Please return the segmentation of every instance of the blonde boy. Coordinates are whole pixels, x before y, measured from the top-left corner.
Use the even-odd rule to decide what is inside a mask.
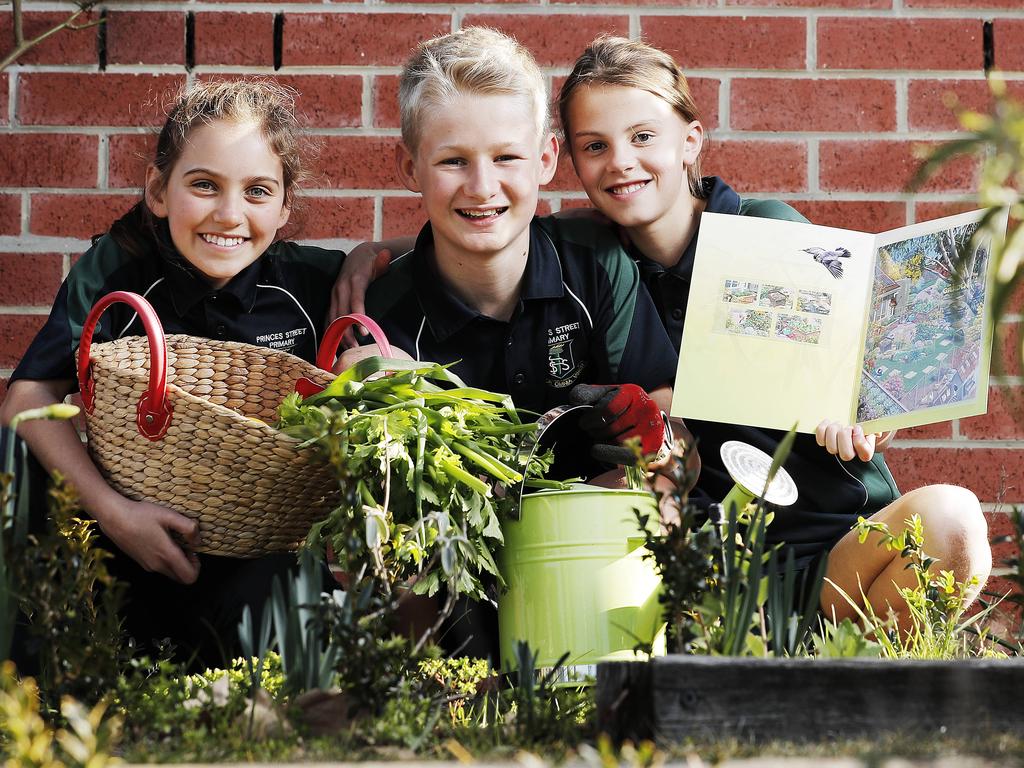
[[[366,310],[381,324],[392,343],[417,359],[454,364],[454,371],[469,384],[511,394],[516,405],[539,413],[568,402],[574,386],[595,404],[592,432],[607,443],[638,437],[646,452],[656,453],[666,438],[658,402],[667,404],[675,368],[675,352],[635,267],[608,230],[585,222],[535,218],[539,190],[555,173],[559,146],[550,129],[544,79],[530,53],[510,38],[489,29],[471,28],[421,43],[404,68],[400,86],[402,142],[397,151],[398,172],[406,188],[421,194],[429,219],[412,248],[393,259],[388,272],[371,285],[366,297]],[[467,611],[446,635],[446,644],[472,655],[494,656],[495,614],[479,607]],[[584,382],[603,382],[601,387],[579,387]]]
[[[555,173],[559,146],[549,126],[545,81],[531,55],[511,38],[490,29],[470,28],[421,43],[404,68],[400,85],[402,141],[397,151],[398,174],[407,188],[421,194],[429,219],[411,250],[393,259],[388,273],[369,288],[366,308],[383,326],[392,343],[418,359],[455,364],[455,372],[474,385],[510,393],[518,406],[539,412],[568,402],[570,390],[578,384],[600,382],[609,386],[590,394],[605,418],[595,429],[608,439],[640,438],[646,452],[657,452],[665,434],[657,402],[665,403],[675,366],[675,353],[635,267],[608,230],[585,222],[535,218],[539,190]]]

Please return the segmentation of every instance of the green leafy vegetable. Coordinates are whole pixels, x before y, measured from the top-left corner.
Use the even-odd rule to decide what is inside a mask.
[[[320,449],[326,455],[342,486],[342,502],[310,531],[306,544],[316,550],[329,542],[343,569],[356,572],[364,563],[353,561],[352,535],[363,538],[370,565],[385,584],[413,583],[416,593],[434,594],[443,582],[451,593],[482,597],[484,573],[500,580],[490,549],[502,542],[501,519],[512,511],[523,483],[533,485],[550,463],[546,457],[535,458],[528,468],[518,446],[536,429],[532,423],[525,424],[507,396],[467,386],[445,366],[370,358],[339,375],[323,392],[303,400],[297,395],[289,396],[279,410],[282,431]]]

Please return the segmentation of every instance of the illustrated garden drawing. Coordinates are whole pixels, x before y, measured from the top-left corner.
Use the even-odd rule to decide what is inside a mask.
[[[890,244],[879,251],[875,264],[875,274],[858,404],[858,421],[960,402],[973,396],[977,390],[977,379],[983,356],[985,277],[989,253],[972,243],[976,223]]]

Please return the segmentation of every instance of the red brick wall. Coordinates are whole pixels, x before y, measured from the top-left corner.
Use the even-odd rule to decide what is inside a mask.
[[[1019,0],[598,0],[585,2],[495,0],[451,5],[420,0],[398,3],[385,0],[364,5],[245,3],[230,11],[225,3],[141,2],[124,11],[111,1],[104,29],[58,33],[0,75],[0,390],[39,324],[71,258],[138,195],[150,127],[157,123],[166,90],[189,78],[273,72],[301,92],[300,104],[322,139],[321,174],[311,190],[302,238],[346,246],[365,238],[414,231],[423,216],[415,199],[399,187],[392,170],[392,149],[397,131],[396,71],[412,45],[421,38],[470,24],[488,24],[518,35],[557,83],[580,48],[600,31],[640,36],[673,52],[691,75],[712,139],[705,168],[723,176],[744,194],[782,197],[819,223],[877,232],[970,206],[975,168],[958,164],[914,196],[903,190],[915,165],[914,146],[955,137],[957,125],[943,98],[952,91],[967,105],[982,107],[988,102],[982,71],[987,60],[1006,72],[1013,91],[1024,96],[1024,4]],[[888,458],[903,488],[947,480],[973,488],[987,505],[996,531],[1005,527],[995,501],[1024,502],[1024,422],[1019,361],[1021,301],[1001,325],[1000,348],[1017,356],[993,382],[989,415],[903,432]],[[543,194],[545,210],[579,204],[582,196],[567,165]],[[48,2],[45,12],[33,12],[29,1],[29,35],[62,18]],[[0,14],[0,49],[6,49],[11,19],[7,7]]]

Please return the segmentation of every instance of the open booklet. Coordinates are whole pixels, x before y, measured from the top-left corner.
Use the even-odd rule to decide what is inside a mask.
[[[979,414],[986,411],[991,343],[987,299],[991,292],[991,244],[984,236],[972,239],[984,212],[977,211],[917,224],[876,235],[802,223],[709,213],[702,215],[672,408],[673,416],[788,430],[795,422],[799,432],[812,432],[823,418],[863,425],[866,432],[877,432]]]

